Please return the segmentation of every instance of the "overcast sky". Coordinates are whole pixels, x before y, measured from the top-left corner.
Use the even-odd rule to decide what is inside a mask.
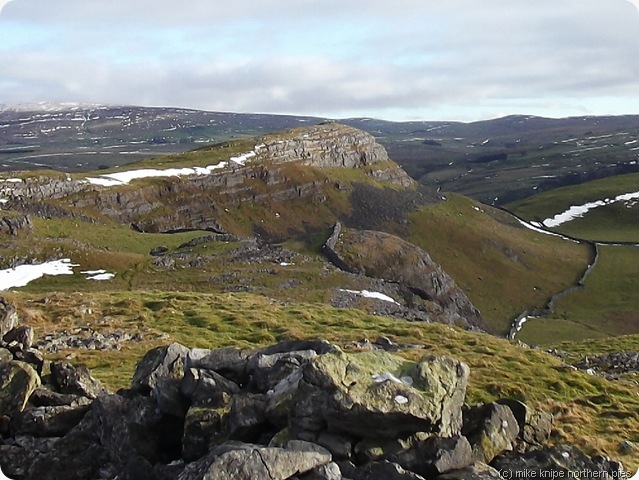
[[[639,113],[639,11],[629,0],[172,0],[0,0],[0,75],[0,105],[44,101],[186,107],[220,111],[304,114],[338,118],[361,116],[398,120],[477,120],[511,114],[557,116]]]

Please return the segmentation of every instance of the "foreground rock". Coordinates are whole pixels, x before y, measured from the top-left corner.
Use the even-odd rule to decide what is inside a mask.
[[[35,368],[14,358],[22,351],[0,350],[0,434],[0,467],[9,478],[36,480],[70,479],[231,480],[381,480],[502,479],[500,472],[588,470],[592,475],[619,475],[621,465],[606,459],[590,458],[572,446],[547,447],[552,418],[516,400],[504,399],[499,402],[468,407],[463,404],[470,369],[463,363],[447,357],[425,356],[414,362],[380,349],[348,354],[326,341],[288,341],[255,351],[230,348],[214,350],[190,349],[175,343],[149,351],[137,366],[130,388],[114,394],[107,391],[84,369],[62,361],[51,365],[51,374],[41,378]]]
[[[336,352],[318,357],[307,366],[292,398],[292,408],[288,423],[294,431],[319,431],[324,430],[364,438],[391,438],[423,432],[448,436],[458,433],[462,425],[461,408],[464,400],[469,371],[465,364],[448,358],[428,356],[416,363],[405,361],[400,357],[383,352],[363,352],[355,355]]]

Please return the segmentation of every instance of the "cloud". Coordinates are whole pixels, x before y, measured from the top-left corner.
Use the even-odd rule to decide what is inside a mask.
[[[12,1],[13,0],[0,0],[0,14],[5,5],[6,5]]]
[[[380,1],[294,0],[175,3],[164,0],[90,2],[75,0],[17,0],[4,10],[0,22],[0,103],[46,100],[172,105],[231,111],[256,111],[341,116],[349,114],[437,118],[432,115],[478,117],[501,111],[542,114],[544,109],[576,113],[604,105],[603,99],[610,99],[610,108],[639,108],[634,94],[639,86],[639,16],[628,0],[539,0],[531,3],[518,0]]]

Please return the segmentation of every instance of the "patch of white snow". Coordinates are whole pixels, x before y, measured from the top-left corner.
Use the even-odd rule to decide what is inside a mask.
[[[400,304],[391,297],[382,293],[365,290],[357,291],[359,290],[339,289],[342,291],[353,294],[361,296],[367,298],[371,298],[388,302],[394,303],[398,305]]]
[[[0,270],[0,290],[6,290],[24,286],[33,281],[46,275],[69,275],[73,274],[73,267],[80,266],[76,264],[72,264],[70,259],[62,259],[60,260],[52,261],[34,265],[21,265],[17,267],[3,270]]]

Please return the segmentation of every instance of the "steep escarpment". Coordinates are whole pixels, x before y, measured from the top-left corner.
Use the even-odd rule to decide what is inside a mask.
[[[322,168],[338,167],[355,168],[376,163],[384,162],[389,160],[387,153],[383,146],[377,143],[373,136],[363,131],[337,123],[330,122],[307,128],[293,129],[275,137],[269,136],[262,138],[263,144],[262,149],[273,162],[278,163],[300,160],[306,165]]]
[[[34,211],[27,206],[35,202],[52,205],[71,216],[86,212],[131,225],[142,232],[160,232],[191,229],[203,229],[245,235],[254,233],[253,227],[257,222],[262,233],[282,236],[305,229],[305,224],[325,227],[349,212],[348,197],[353,181],[368,182],[378,187],[411,188],[416,184],[400,167],[390,161],[383,147],[368,133],[340,124],[329,123],[308,127],[299,128],[246,141],[206,148],[180,157],[183,164],[177,169],[146,169],[112,173],[86,179],[74,179],[57,176],[48,181],[42,176],[3,183],[0,187],[0,196],[23,211]],[[284,210],[293,213],[276,227],[265,221],[280,215]],[[210,160],[209,167],[185,166],[197,160],[200,164]],[[126,176],[138,179],[121,181]]]
[[[466,327],[482,327],[481,315],[466,295],[455,283],[453,279],[420,248],[398,237],[384,232],[344,229],[338,223],[325,246],[326,255],[339,267],[348,271],[398,284],[404,287],[408,292],[432,303],[439,308],[433,310],[434,317],[446,322]]]

